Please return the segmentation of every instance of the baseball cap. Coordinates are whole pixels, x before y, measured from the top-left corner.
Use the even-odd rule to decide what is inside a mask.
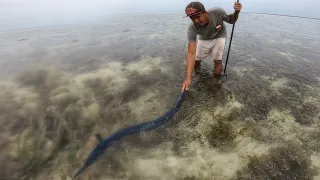
[[[187,6],[186,5],[185,12],[187,16],[184,17],[188,17],[204,12],[205,10],[204,5],[201,3],[196,1],[192,1],[194,2],[190,2]]]

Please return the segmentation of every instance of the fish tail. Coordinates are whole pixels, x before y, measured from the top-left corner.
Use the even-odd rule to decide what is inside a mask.
[[[75,175],[73,176],[73,180],[74,179],[82,173],[83,173],[86,168],[86,166],[83,166],[83,167],[79,169]]]

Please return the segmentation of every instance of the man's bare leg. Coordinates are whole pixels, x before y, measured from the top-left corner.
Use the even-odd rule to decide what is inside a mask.
[[[222,68],[222,60],[214,60],[214,70],[213,75],[214,73],[214,78],[219,80],[221,76]]]
[[[213,69],[214,79],[217,79],[218,82],[221,76],[222,70],[222,57],[224,49],[225,43],[225,38],[218,38],[217,40],[216,38],[216,43],[214,47],[213,52],[214,67]]]
[[[198,74],[200,72],[201,64],[201,60],[195,60],[194,69],[196,74]]]

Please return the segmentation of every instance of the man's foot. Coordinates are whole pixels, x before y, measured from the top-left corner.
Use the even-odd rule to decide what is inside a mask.
[[[221,75],[222,69],[222,60],[214,60],[214,74]]]
[[[219,74],[213,73],[213,84],[217,84],[215,85],[220,84],[220,80],[221,74]]]
[[[221,74],[218,74],[214,73],[213,75],[214,79],[218,79],[219,80],[221,76]]]
[[[219,83],[220,77],[221,79],[222,65],[222,61],[220,60],[214,60],[214,66],[213,75],[213,79],[215,83]]]

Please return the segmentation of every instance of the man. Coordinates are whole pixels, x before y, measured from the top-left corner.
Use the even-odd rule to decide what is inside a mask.
[[[209,55],[213,55],[214,69],[214,77],[219,78],[221,74],[222,70],[222,56],[224,49],[227,33],[224,21],[230,24],[234,24],[238,18],[238,14],[242,7],[241,3],[235,1],[234,6],[235,12],[229,15],[221,8],[212,8],[207,11],[204,7],[202,3],[198,2],[192,2],[187,5],[185,9],[186,17],[189,17],[192,21],[188,27],[187,37],[188,37],[187,69],[185,81],[183,82],[182,89],[188,90],[191,83],[191,79],[193,68],[197,71],[200,67],[201,60],[205,58]],[[199,35],[198,43],[196,40],[197,35]]]

